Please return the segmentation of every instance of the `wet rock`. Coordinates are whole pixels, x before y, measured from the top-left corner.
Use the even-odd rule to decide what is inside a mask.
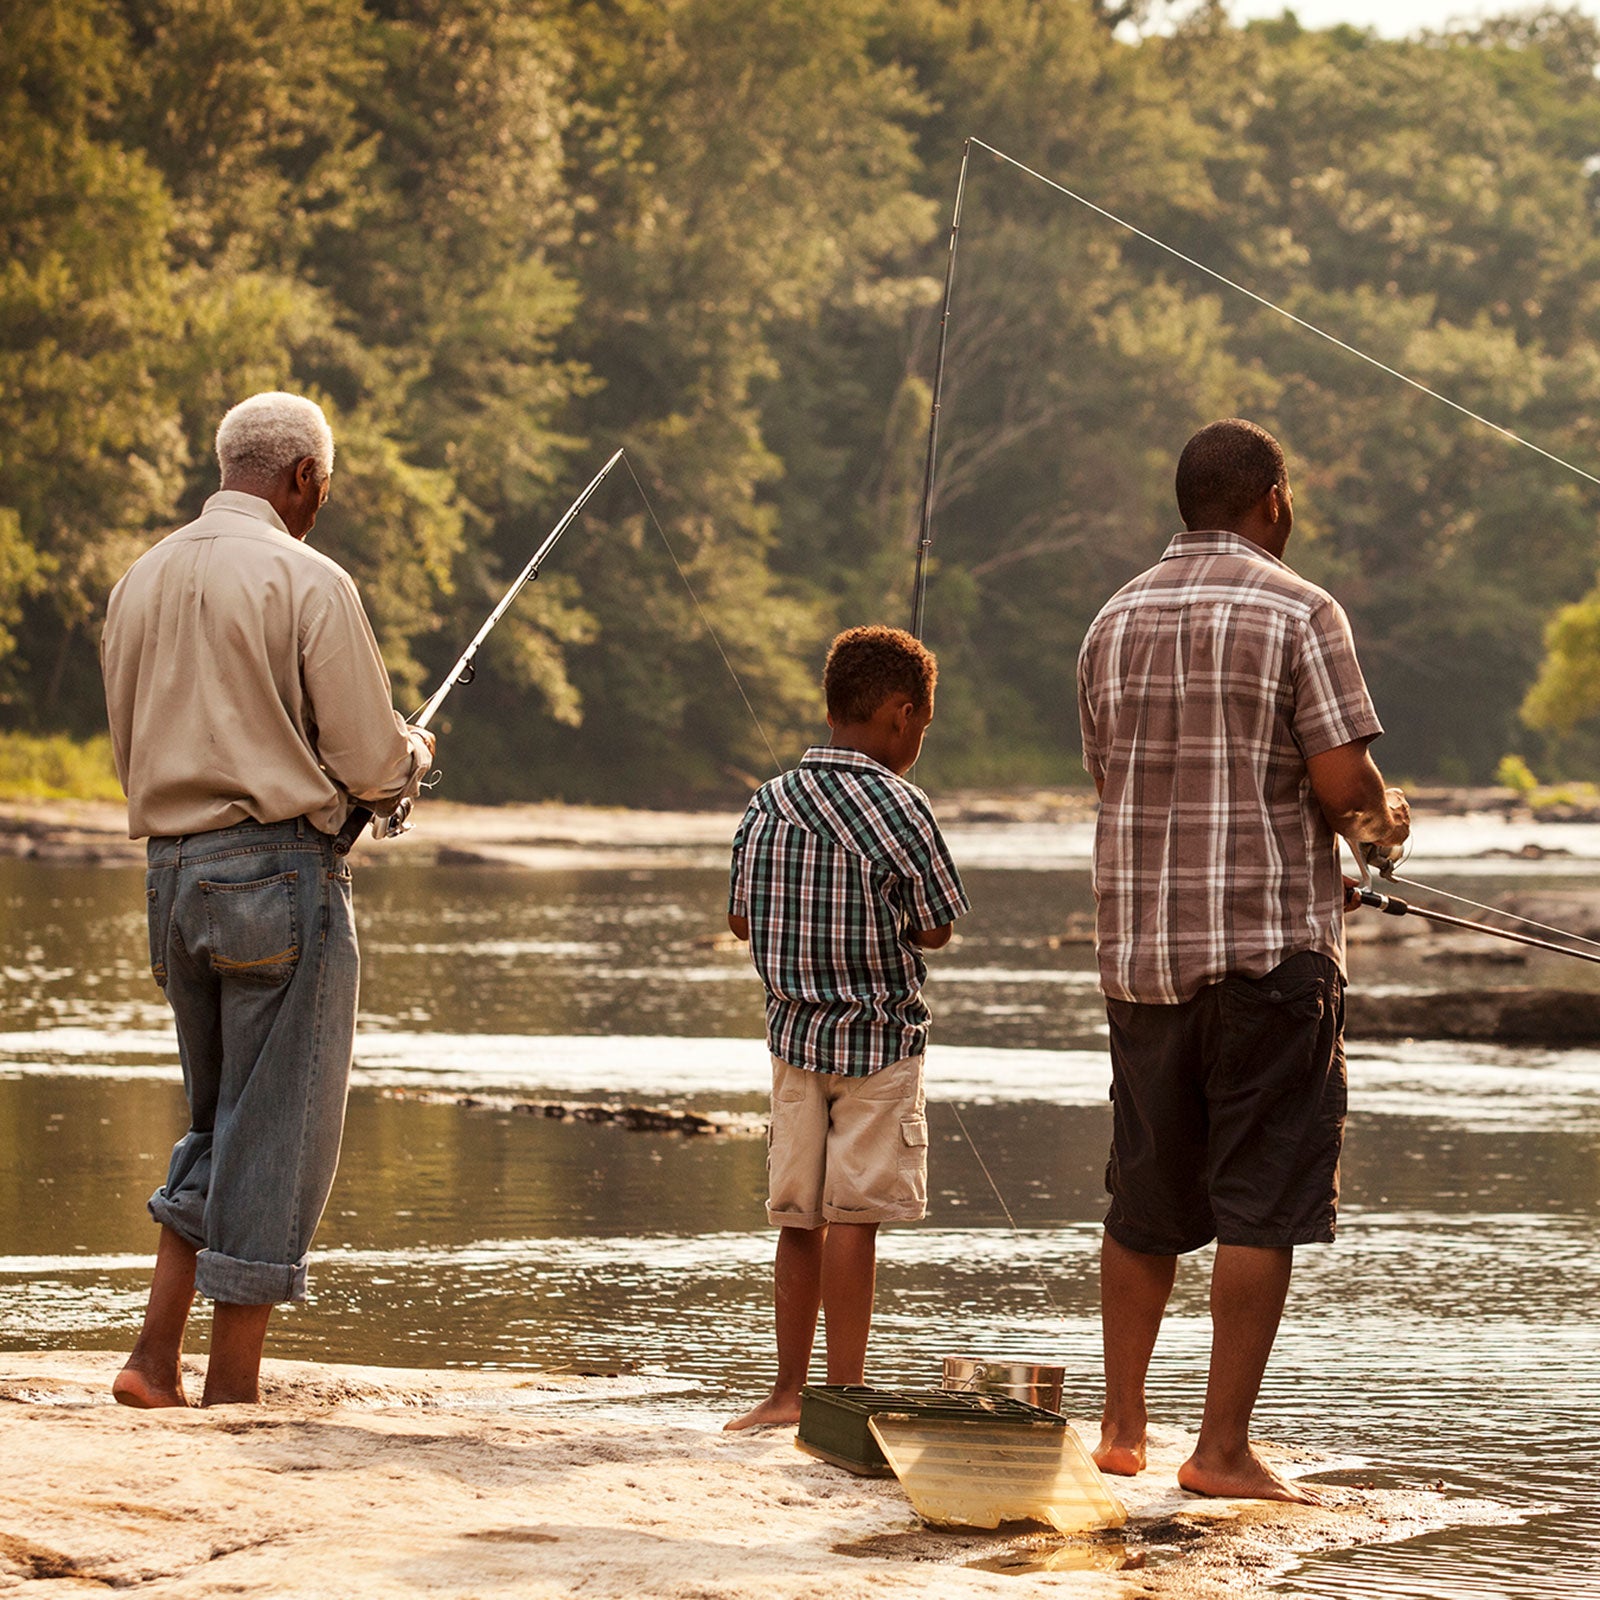
[[[1501,848],[1490,848],[1477,853],[1474,859],[1499,859],[1529,861],[1540,861],[1553,858],[1570,858],[1574,853],[1564,847],[1543,846],[1530,841],[1515,849]]]
[[[1347,997],[1347,1032],[1356,1038],[1418,1038],[1574,1045],[1600,1043],[1600,993],[1527,987],[1496,987],[1422,994],[1369,995],[1353,988]]]
[[[1423,951],[1420,958],[1424,963],[1496,966],[1525,966],[1528,959],[1527,949],[1509,944],[1492,944],[1486,941],[1442,944],[1439,948]]]
[[[703,1114],[686,1109],[591,1102],[537,1101],[519,1097],[404,1089],[387,1091],[391,1097],[563,1121],[619,1126],[631,1131],[673,1133],[688,1136],[715,1135],[764,1136],[767,1118],[762,1114],[731,1112]]]
[[[1044,942],[1046,948],[1055,949],[1079,946],[1092,946],[1095,941],[1095,918],[1092,912],[1075,912],[1068,915],[1060,932],[1047,937]]]

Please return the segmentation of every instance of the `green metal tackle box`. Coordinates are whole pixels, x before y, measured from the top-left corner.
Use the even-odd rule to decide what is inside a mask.
[[[806,1385],[802,1390],[797,1445],[812,1455],[862,1476],[893,1476],[893,1472],[868,1426],[871,1416],[884,1413],[923,1419],[972,1417],[991,1423],[1046,1424],[1065,1428],[1065,1420],[1060,1414],[1005,1396],[937,1389],[881,1389],[869,1386]]]

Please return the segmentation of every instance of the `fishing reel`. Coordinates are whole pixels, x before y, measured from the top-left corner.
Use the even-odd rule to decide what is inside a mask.
[[[395,838],[409,831],[414,825],[410,817],[416,801],[411,796],[400,800],[388,816],[374,816],[371,829],[374,838],[380,840]],[[437,787],[442,780],[442,772],[435,767],[428,772],[419,785],[419,790],[430,792]]]
[[[1384,879],[1390,879],[1409,853],[1407,844],[1388,846],[1366,841],[1358,847],[1358,860],[1362,869],[1364,885],[1374,875]]]
[[[1343,841],[1352,854],[1360,873],[1359,888],[1365,892],[1373,889],[1375,879],[1390,879],[1409,854],[1409,843],[1387,846],[1371,842],[1358,843],[1347,838]]]
[[[410,830],[414,825],[410,819],[413,803],[409,798],[400,801],[388,816],[374,816],[371,828],[372,836],[378,840],[392,839]]]

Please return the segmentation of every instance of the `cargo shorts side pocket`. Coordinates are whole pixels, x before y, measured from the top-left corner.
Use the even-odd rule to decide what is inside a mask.
[[[910,1199],[925,1207],[927,1195],[928,1124],[925,1114],[903,1116],[900,1122],[901,1145],[898,1164],[901,1183]]]
[[[263,879],[241,883],[199,882],[205,908],[209,960],[212,970],[220,976],[256,982],[267,985],[284,983],[292,976],[300,956],[297,910],[298,871],[289,871]]]

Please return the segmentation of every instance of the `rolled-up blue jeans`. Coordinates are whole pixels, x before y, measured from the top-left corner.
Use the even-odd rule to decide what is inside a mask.
[[[358,997],[359,961],[348,864],[333,853],[333,838],[301,819],[148,840],[147,900],[151,967],[173,1010],[191,1125],[173,1151],[166,1182],[148,1202],[151,1215],[197,1247],[196,1290],[216,1301],[255,1305],[306,1298],[308,1249],[332,1187],[342,1134]]]

